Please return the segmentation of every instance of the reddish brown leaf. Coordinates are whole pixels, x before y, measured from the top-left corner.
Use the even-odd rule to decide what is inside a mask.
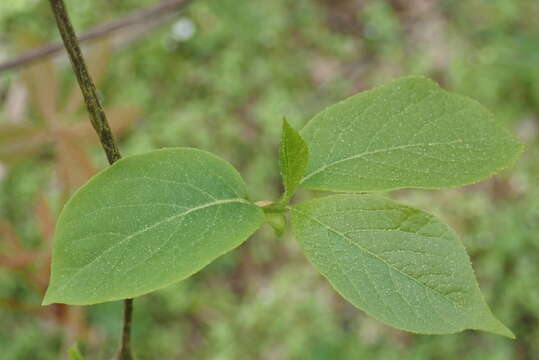
[[[50,208],[49,204],[43,194],[39,194],[36,199],[34,206],[34,214],[42,236],[47,245],[51,244],[54,232],[54,228],[56,220],[56,216],[55,215]]]
[[[56,144],[57,148],[57,169],[60,182],[64,188],[68,191],[74,190],[86,182],[90,177],[97,172],[91,160],[83,148],[80,140],[70,132],[58,129],[55,133]]]
[[[39,127],[19,124],[8,123],[4,124],[0,124],[0,162],[7,163],[11,163],[20,159],[26,157],[39,153],[46,144],[50,141],[48,132],[44,129]]]
[[[41,312],[41,307],[35,304],[29,304],[21,302],[19,299],[13,298],[0,298],[0,307],[6,308],[12,311],[17,311],[32,314],[37,314]]]
[[[59,84],[56,67],[50,58],[45,59],[23,69],[22,76],[26,86],[29,90],[32,102],[40,116],[49,124],[51,125],[55,122],[59,91]],[[19,50],[23,51],[32,49],[39,46],[43,43],[43,38],[38,34],[26,31],[18,33],[16,41]]]
[[[40,258],[42,254],[36,251],[22,251],[20,250],[8,255],[0,255],[0,267],[3,267],[11,269],[21,269],[33,264]]]
[[[31,95],[32,102],[35,106],[37,111],[47,124],[51,125],[56,123],[58,94],[59,88],[55,65],[50,61],[44,61],[26,68],[23,72],[23,77]]]
[[[141,112],[139,108],[132,106],[120,106],[118,107],[110,107],[105,109],[110,123],[111,128],[115,136],[119,137],[123,135],[127,132],[137,119],[139,119],[141,115]]]
[[[22,249],[22,242],[20,238],[16,233],[11,223],[9,223],[6,219],[0,218],[0,235],[2,238],[5,245],[4,250],[11,251]]]

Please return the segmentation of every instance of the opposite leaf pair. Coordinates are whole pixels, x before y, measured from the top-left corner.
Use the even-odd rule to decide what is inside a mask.
[[[426,213],[378,197],[363,195],[339,195],[320,198],[289,207],[288,202],[298,187],[336,191],[359,192],[407,187],[434,188],[463,185],[484,179],[512,161],[522,146],[494,122],[491,115],[476,102],[441,90],[435,83],[421,77],[409,77],[352,97],[320,113],[298,134],[284,122],[280,161],[285,193],[277,203],[261,208],[249,201],[241,176],[226,162],[204,151],[184,148],[160,150],[123,159],[93,178],[75,194],[62,211],[56,230],[51,281],[44,303],[90,304],[139,296],[188,277],[221,255],[238,246],[264,223],[264,212],[291,210],[293,229],[308,258],[346,299],[373,316],[397,328],[421,333],[440,334],[469,329],[480,329],[511,337],[512,333],[491,314],[480,293],[467,254],[450,229]]]

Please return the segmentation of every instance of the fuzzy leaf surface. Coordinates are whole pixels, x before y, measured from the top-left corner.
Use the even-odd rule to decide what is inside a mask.
[[[264,215],[260,208],[248,201],[244,181],[231,165],[209,153],[197,149],[177,148],[160,150],[125,158],[95,176],[75,194],[65,206],[57,223],[53,251],[51,282],[43,304],[60,303],[83,305],[135,297],[184,279],[202,268],[216,258],[241,244],[264,222]]]
[[[307,145],[296,130],[284,118],[283,122],[282,137],[280,148],[280,157],[279,159],[281,174],[285,191],[282,198],[282,202],[286,202],[291,198],[298,187],[304,175],[307,168],[309,153]]]
[[[399,329],[426,334],[447,334],[469,329],[483,330],[510,337],[514,336],[501,322],[494,317],[485,302],[479,289],[466,251],[451,230],[432,216],[416,209],[397,204],[387,199],[372,196],[352,195],[335,195],[305,202],[294,207],[292,221],[295,234],[309,260],[330,282],[341,295],[357,307],[383,322]]]
[[[474,183],[489,177],[512,163],[521,151],[522,145],[497,123],[490,112],[474,100],[444,90],[431,80],[421,77],[405,77],[372,90],[362,92],[326,109],[314,117],[300,132],[310,149],[310,162],[301,186],[308,188],[335,191],[373,191],[403,188],[438,188],[459,186]]]

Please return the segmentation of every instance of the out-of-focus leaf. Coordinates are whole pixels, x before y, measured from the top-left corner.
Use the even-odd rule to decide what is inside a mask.
[[[57,169],[60,181],[69,189],[75,189],[83,184],[92,176],[97,172],[95,167],[92,162],[87,153],[84,149],[80,140],[71,133],[58,129],[55,133],[56,145]]]
[[[0,254],[0,267],[3,267],[11,269],[21,269],[34,264],[41,258],[41,253],[37,251],[31,251],[27,250],[25,251],[19,251],[15,253]]]
[[[39,127],[19,124],[5,123],[0,125],[0,162],[8,164],[26,157],[32,156],[37,154],[43,150],[43,147],[51,141],[49,134],[45,129]]]
[[[134,106],[118,106],[116,107],[110,107],[105,109],[110,125],[112,132],[113,130],[114,135],[119,137],[123,135],[127,132],[137,119],[139,119],[142,113],[140,109]]]
[[[84,360],[84,358],[79,349],[77,344],[76,343],[70,348],[69,348],[68,352],[70,359],[71,360]]]
[[[41,62],[34,64],[23,70],[23,77],[31,95],[32,101],[36,108],[37,112],[41,115],[45,122],[51,126],[57,123],[57,119],[58,111],[57,111],[59,87],[56,67],[49,59]]]
[[[40,252],[36,251],[26,250],[23,246],[22,239],[17,234],[11,223],[4,218],[0,218],[0,238],[2,241],[0,248],[0,266],[12,269],[20,269],[35,263],[40,257]]]
[[[0,218],[0,234],[3,240],[2,246],[0,246],[0,250],[15,251],[22,248],[22,241],[16,233],[13,227],[10,222],[3,218]]]
[[[38,194],[38,195],[34,204],[34,215],[37,221],[41,234],[43,238],[48,244],[52,242],[52,238],[54,233],[54,229],[56,218],[52,211],[48,202],[43,194]]]
[[[0,242],[0,248],[0,265],[9,269],[16,270],[22,269],[31,266],[34,271],[26,271],[22,273],[28,285],[36,290],[43,295],[48,284],[48,280],[50,272],[50,248],[55,216],[51,211],[44,197],[40,195],[36,199],[34,206],[34,213],[41,227],[43,242],[39,248],[26,249],[19,235],[17,235],[11,223],[6,219],[0,218],[0,240],[4,240],[4,243]]]
[[[118,107],[113,107],[104,109],[112,131],[115,136],[120,137],[126,133],[136,120],[141,116],[141,110],[135,107],[120,106]],[[88,143],[97,143],[99,140],[89,120],[84,121],[80,121],[70,126],[69,131],[74,133],[79,139]]]

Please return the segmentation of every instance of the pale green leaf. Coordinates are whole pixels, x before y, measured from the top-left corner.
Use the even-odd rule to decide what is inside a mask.
[[[77,342],[68,349],[68,353],[70,360],[84,360],[84,356],[82,355],[80,351]]]
[[[306,171],[309,157],[307,145],[296,130],[292,128],[286,119],[283,120],[282,137],[280,148],[280,164],[281,174],[285,191],[282,198],[282,202],[287,202],[293,195],[300,183]]]
[[[305,202],[294,207],[292,219],[294,231],[307,257],[343,297],[372,316],[396,328],[424,334],[441,334],[452,333],[467,329],[476,329],[513,337],[512,332],[493,316],[485,302],[479,289],[466,251],[451,230],[432,216],[421,211],[379,197],[356,195],[336,195]]]
[[[62,211],[56,227],[53,252],[51,281],[43,303],[90,304],[139,296],[183,279],[198,271],[217,257],[238,246],[264,222],[264,214],[260,208],[248,201],[245,186],[240,176],[229,164],[209,153],[195,149],[178,148],[160,150],[123,159],[94,177],[75,194]]]
[[[310,159],[307,172],[301,184],[307,188],[338,191],[361,191],[388,190],[407,187],[420,188],[439,188],[465,185],[485,179],[511,164],[521,151],[522,145],[495,121],[491,113],[474,100],[445,91],[432,81],[422,77],[407,77],[389,83],[373,90],[362,92],[328,108],[314,117],[300,133],[308,144],[310,152]]]

